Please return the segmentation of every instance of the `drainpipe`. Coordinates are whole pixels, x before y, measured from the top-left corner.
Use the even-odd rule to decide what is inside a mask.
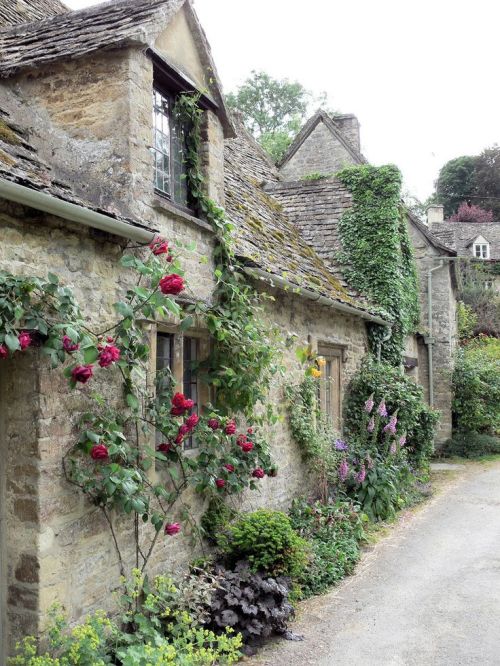
[[[53,215],[58,217],[117,235],[139,243],[149,243],[155,235],[154,231],[122,221],[75,204],[62,200],[50,195],[18,184],[4,179],[0,179],[0,197]]]
[[[379,364],[381,361],[381,352],[382,344],[390,339],[392,334],[392,327],[389,326],[386,335],[380,340],[378,344],[377,355],[377,360]]]
[[[435,341],[432,335],[433,329],[433,314],[432,291],[432,273],[437,270],[443,267],[444,263],[441,259],[440,264],[428,270],[427,277],[428,312],[428,336],[424,337],[424,341],[428,348],[428,364],[429,386],[429,404],[432,408],[434,405],[434,392],[433,369],[433,346]]]

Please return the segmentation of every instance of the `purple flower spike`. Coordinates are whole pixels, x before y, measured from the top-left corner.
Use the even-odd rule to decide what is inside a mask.
[[[396,453],[396,442],[392,442],[390,448],[390,454],[393,455]]]
[[[374,405],[373,394],[366,400],[364,407],[365,412],[367,413],[371,413],[372,410]]]
[[[360,469],[360,470],[356,476],[356,481],[359,483],[363,483],[366,477],[366,471],[365,466],[363,463]]]
[[[387,417],[388,415],[387,409],[386,406],[385,401],[383,398],[377,409],[377,413],[382,417]]]
[[[347,443],[340,439],[337,439],[335,442],[335,449],[339,451],[345,451],[349,448],[348,447]]]
[[[405,445],[407,440],[406,435],[402,435],[399,440],[399,446],[401,447]]]
[[[374,417],[371,417],[367,427],[368,432],[371,433],[374,431],[375,427],[375,422]]]
[[[390,419],[389,423],[385,426],[383,430],[385,433],[389,432],[393,434],[396,434],[397,419],[397,415],[393,414]]]
[[[374,468],[374,462],[370,455],[368,453],[366,460],[366,464],[368,468],[370,470]]]
[[[339,467],[338,474],[340,481],[344,482],[346,479],[348,475],[349,470],[349,466],[347,460],[344,459],[341,463]]]

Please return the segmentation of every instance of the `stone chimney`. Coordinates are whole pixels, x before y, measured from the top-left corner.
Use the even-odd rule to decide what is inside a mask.
[[[333,120],[338,126],[342,133],[347,139],[352,147],[359,152],[361,152],[360,147],[360,125],[356,116],[352,114],[342,114],[333,116]]]
[[[437,204],[432,204],[427,209],[427,223],[429,227],[434,223],[444,222],[444,209],[443,205]]]

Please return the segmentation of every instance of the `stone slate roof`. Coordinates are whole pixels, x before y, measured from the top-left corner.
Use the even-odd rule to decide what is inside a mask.
[[[0,32],[0,75],[5,77],[13,74],[22,69],[42,66],[57,60],[68,60],[83,56],[99,49],[134,43],[144,43],[145,31],[156,22],[166,25],[186,0],[114,0],[77,11],[68,12],[45,20],[16,26]]]
[[[76,196],[69,186],[56,178],[51,169],[40,157],[30,141],[28,132],[17,124],[7,110],[4,102],[0,101],[0,178],[52,196],[88,209],[128,223],[134,226],[149,228],[134,220],[121,216],[115,211],[98,207],[83,199]],[[2,89],[2,97],[6,97],[9,93]]]
[[[0,0],[0,29],[17,24],[41,20],[51,16],[64,13],[69,11],[67,7],[59,0]]]
[[[411,222],[425,237],[429,242],[432,245],[437,249],[450,255],[457,255],[453,244],[448,237],[442,237],[435,234],[433,228],[431,231],[428,226],[421,221],[417,216],[407,209],[406,211]]]
[[[354,162],[359,164],[366,163],[366,159],[349,141],[330,115],[323,110],[319,109],[303,126],[278,164],[279,168],[283,165],[293,156],[314,130],[319,123],[323,122],[335,138],[341,143],[351,156]]]
[[[451,247],[455,250],[459,256],[472,256],[471,245],[478,236],[483,236],[490,244],[490,259],[495,260],[500,260],[500,222],[483,223],[470,223],[445,221],[431,224],[431,230],[432,234]]]
[[[226,212],[236,227],[236,252],[251,265],[257,266],[268,273],[285,279],[297,287],[307,289],[334,300],[374,314],[380,314],[380,310],[361,296],[348,289],[344,282],[335,275],[307,242],[299,229],[285,213],[282,204],[262,187],[281,187],[276,170],[247,131],[240,125],[237,129],[237,138],[226,141],[225,156],[225,176]]]
[[[352,197],[343,184],[335,178],[329,178],[313,181],[302,180],[298,181],[268,183],[265,189],[281,203],[284,211],[290,221],[299,228],[306,241],[336,274],[343,281],[334,255],[341,249],[338,233],[338,224],[343,213],[351,207]]]

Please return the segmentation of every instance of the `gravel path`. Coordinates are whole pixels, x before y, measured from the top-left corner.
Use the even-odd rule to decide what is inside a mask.
[[[302,666],[314,664],[320,666],[500,666],[500,461],[463,467],[449,486],[414,514],[405,516],[392,532],[363,557],[356,573],[330,594],[304,602],[301,606],[299,619],[292,628],[305,636],[304,642],[280,641],[266,646],[257,656],[246,661],[251,666]]]

